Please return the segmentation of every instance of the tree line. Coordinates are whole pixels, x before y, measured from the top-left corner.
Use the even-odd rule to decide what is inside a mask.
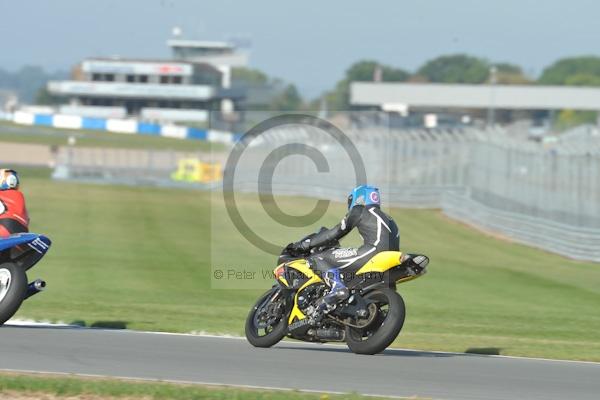
[[[528,77],[521,67],[512,63],[495,62],[465,54],[452,54],[440,56],[426,62],[414,71],[388,65],[372,60],[363,60],[356,62],[347,68],[343,77],[319,97],[310,101],[302,98],[297,88],[294,84],[269,76],[260,70],[248,68],[234,68],[232,78],[234,86],[249,88],[256,91],[257,103],[248,105],[252,108],[278,111],[319,110],[324,103],[331,110],[349,110],[350,83],[354,81],[415,82],[479,84],[490,82],[492,70],[496,82],[500,84],[525,84],[587,86],[600,86],[600,56],[586,56],[563,58],[546,67],[538,78]],[[46,73],[42,68],[35,66],[26,66],[15,72],[9,72],[0,68],[0,88],[14,90],[24,102],[48,103],[53,101],[45,90],[47,80],[66,78],[67,72]],[[567,124],[586,122],[595,120],[595,113],[564,110],[559,113],[558,119]]]
[[[335,85],[334,89],[324,94],[333,109],[349,109],[349,84],[353,81],[373,81],[375,77],[384,82],[419,82],[469,84],[480,84],[490,82],[491,74],[495,69],[495,81],[500,84],[525,84],[556,85],[589,86],[600,86],[600,57],[588,56],[565,58],[557,61],[544,69],[542,73],[537,79],[527,76],[519,65],[507,63],[494,63],[482,58],[461,54],[441,56],[426,62],[414,72],[381,64],[375,61],[365,60],[357,62],[347,69],[344,78]]]
[[[495,62],[465,54],[452,54],[440,56],[426,62],[415,71],[411,71],[370,60],[363,60],[356,62],[346,69],[344,76],[330,89],[316,99],[309,101],[302,99],[293,83],[284,85],[285,90],[280,91],[276,101],[269,105],[269,109],[290,111],[306,109],[315,110],[325,103],[330,110],[350,110],[350,83],[354,81],[366,81],[432,83],[478,84],[490,82],[493,74],[494,81],[499,84],[594,86],[600,86],[600,56],[586,56],[563,58],[546,67],[538,78],[527,76],[519,65],[502,62]],[[597,113],[568,110],[562,110],[558,115],[558,122],[568,125],[594,121]],[[260,74],[263,82],[268,82],[269,78],[259,70],[244,70],[246,74]],[[238,72],[237,79],[244,79],[243,73]]]
[[[36,102],[42,88],[45,88],[47,81],[52,80],[65,79],[69,74],[64,71],[60,71],[49,73],[39,66],[25,66],[16,71],[12,72],[0,68],[0,89],[5,89],[15,92],[19,98],[21,102],[29,103]]]

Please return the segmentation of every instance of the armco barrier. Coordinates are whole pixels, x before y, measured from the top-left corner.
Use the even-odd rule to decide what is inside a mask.
[[[81,128],[83,129],[94,130],[106,130],[106,119],[100,118],[99,118],[82,117],[82,124]]]
[[[117,133],[134,134],[138,132],[138,122],[135,120],[110,119],[109,119],[107,121],[106,130],[110,132]]]
[[[559,254],[574,259],[600,262],[600,229],[592,229],[559,223],[525,214],[500,210],[495,208],[486,206],[474,200],[467,194],[445,193],[442,202],[443,214],[467,224],[483,230],[499,233],[516,241]]]
[[[33,117],[33,125],[52,126],[53,124],[53,117],[52,115],[42,114],[34,114]]]
[[[157,124],[139,122],[137,128],[137,133],[147,135],[160,136],[161,134],[161,126]]]
[[[229,144],[233,143],[239,139],[242,135],[222,131],[201,129],[175,125],[164,125],[145,122],[134,119],[111,119],[87,117],[83,117],[74,115],[58,114],[36,114],[24,111],[18,111],[11,115],[12,121],[18,124],[48,126],[65,129],[82,129],[108,131],[115,133],[148,135],[182,139],[201,140]]]

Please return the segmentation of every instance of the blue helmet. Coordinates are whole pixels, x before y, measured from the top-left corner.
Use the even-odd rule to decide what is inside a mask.
[[[349,210],[356,205],[361,205],[365,206],[372,205],[380,206],[380,198],[379,189],[373,186],[365,185],[355,187],[348,197],[348,208]]]

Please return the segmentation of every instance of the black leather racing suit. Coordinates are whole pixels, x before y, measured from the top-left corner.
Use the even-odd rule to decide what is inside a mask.
[[[379,206],[373,205],[366,206],[355,205],[338,225],[330,229],[321,231],[311,238],[309,244],[310,248],[321,246],[334,240],[338,240],[348,234],[352,229],[357,228],[364,242],[359,248],[341,248],[331,249],[314,255],[309,258],[312,267],[320,273],[324,273],[333,268],[338,268],[345,273],[354,273],[376,254],[383,251],[399,251],[400,239],[399,230],[393,219],[382,211]]]

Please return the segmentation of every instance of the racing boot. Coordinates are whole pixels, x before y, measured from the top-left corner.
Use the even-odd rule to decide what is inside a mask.
[[[349,297],[349,291],[341,278],[340,269],[329,269],[325,275],[325,282],[330,288],[329,293],[322,298],[317,308],[317,312],[328,312],[335,308],[336,305]]]

